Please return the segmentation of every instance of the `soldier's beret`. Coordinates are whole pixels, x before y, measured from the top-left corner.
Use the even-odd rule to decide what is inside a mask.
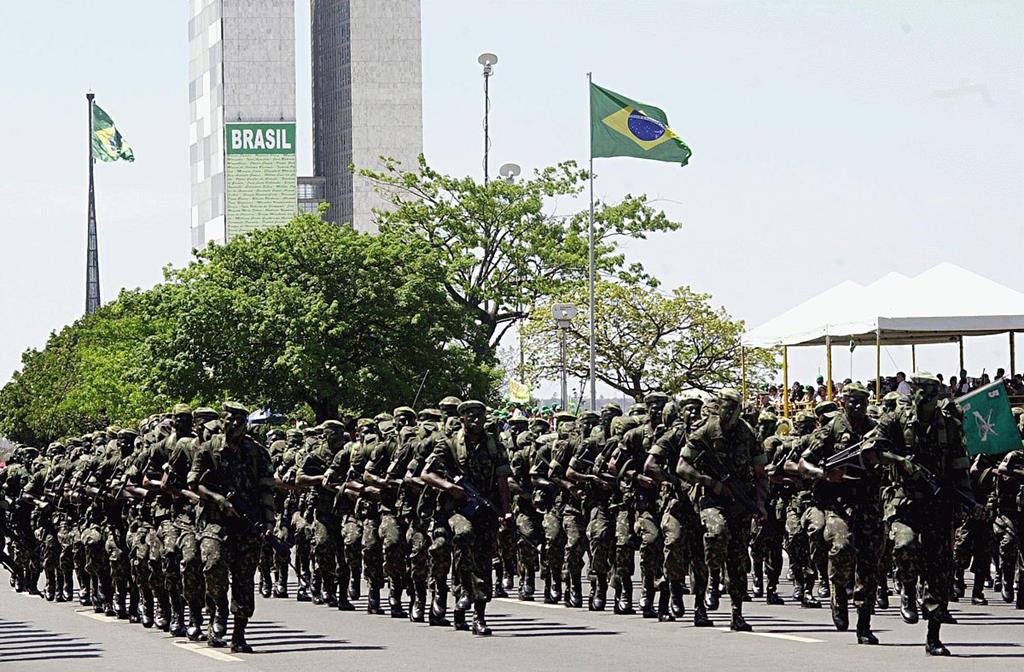
[[[249,410],[240,403],[232,401],[225,401],[222,408],[224,412],[229,415],[243,415],[248,416]]]
[[[193,412],[192,408],[187,404],[183,403],[179,403],[174,406],[172,411],[173,415],[191,415]]]
[[[457,411],[460,415],[475,410],[486,412],[486,406],[481,402],[477,400],[468,400],[460,403],[457,408]]]

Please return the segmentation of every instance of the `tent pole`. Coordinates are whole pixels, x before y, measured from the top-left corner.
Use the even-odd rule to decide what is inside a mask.
[[[831,337],[826,334],[826,354],[827,360],[826,364],[827,376],[826,388],[827,392],[827,400],[833,400],[833,390],[832,383],[833,379],[832,364],[832,350]]]
[[[911,347],[912,361],[912,371],[915,372],[917,371],[916,356],[916,345],[912,343]]]
[[[876,402],[880,403],[881,397],[881,378],[880,374],[881,352],[880,328],[876,326]]]
[[[784,379],[783,402],[783,414],[787,419],[789,416],[789,386],[788,363],[788,346],[783,345],[783,371]]]
[[[740,355],[741,357],[741,399],[744,404],[746,403],[747,393],[746,368],[745,348],[741,345]]]
[[[1015,331],[1009,331],[1009,345],[1010,367],[1011,378],[1016,375],[1015,350]]]
[[[959,365],[960,371],[965,371],[964,354],[963,335],[958,336],[959,356]]]

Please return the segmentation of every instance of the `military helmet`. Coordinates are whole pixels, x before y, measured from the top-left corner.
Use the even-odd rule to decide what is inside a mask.
[[[719,401],[723,401],[727,400],[741,403],[742,399],[740,392],[733,388],[729,387],[725,387],[718,391],[717,398]]]
[[[648,414],[648,408],[646,404],[642,402],[632,404],[628,410],[628,416],[642,416]]]
[[[225,401],[222,407],[225,414],[236,416],[243,415],[247,417],[250,412],[243,404],[233,401]]]
[[[836,402],[828,400],[817,403],[814,408],[814,413],[818,418],[827,417],[838,412],[839,408]]]
[[[457,397],[449,395],[445,397],[438,402],[438,406],[443,412],[446,409],[456,410],[463,401]]]
[[[622,408],[618,403],[614,402],[609,403],[604,405],[601,409],[602,416],[608,414],[615,416],[619,416],[623,414]]]
[[[195,409],[193,412],[194,419],[203,421],[220,417],[216,410],[211,407],[204,406]]]
[[[667,403],[669,399],[668,395],[658,390],[653,390],[646,394],[643,399],[644,403],[650,405],[650,404]]]
[[[480,400],[467,400],[460,403],[457,408],[457,411],[459,415],[473,411],[481,411],[486,412],[486,406]]]
[[[852,382],[844,385],[842,392],[843,396],[852,396],[857,395],[866,397],[870,397],[870,392],[865,386],[858,382]]]
[[[439,409],[433,408],[425,408],[420,411],[417,418],[421,421],[439,421],[443,420],[445,416]]]
[[[174,406],[172,411],[172,415],[193,415],[193,409],[187,404],[183,403],[179,403]]]
[[[395,418],[402,416],[408,417],[412,419],[416,419],[416,412],[411,407],[405,406],[401,406],[394,409],[393,414]]]

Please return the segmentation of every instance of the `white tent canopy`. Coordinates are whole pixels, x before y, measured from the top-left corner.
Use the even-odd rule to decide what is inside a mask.
[[[891,273],[866,286],[850,281],[835,286],[746,333],[741,342],[749,347],[803,346],[848,343],[894,345],[955,342],[962,336],[979,336],[1024,330],[1024,294],[950,263],[942,263],[914,277]]]

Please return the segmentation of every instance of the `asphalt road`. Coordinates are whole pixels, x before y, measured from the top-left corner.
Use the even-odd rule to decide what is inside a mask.
[[[495,635],[489,639],[358,612],[348,613],[290,600],[257,598],[257,609],[247,637],[257,652],[250,655],[235,655],[97,614],[78,605],[52,603],[8,590],[5,572],[0,587],[0,670],[192,670],[314,670],[322,672],[330,666],[342,670],[521,670],[542,671],[609,670],[758,670],[914,670],[1021,670],[1024,663],[1024,612],[1005,604],[989,591],[990,606],[978,607],[962,602],[951,607],[961,624],[943,627],[943,639],[955,656],[947,659],[927,658],[923,651],[924,625],[907,626],[899,618],[895,606],[875,617],[875,629],[883,644],[876,647],[856,646],[854,633],[835,632],[827,609],[805,610],[793,605],[767,606],[761,600],[748,604],[745,611],[754,633],[728,633],[727,599],[720,611],[711,613],[719,629],[694,629],[686,617],[680,622],[663,624],[642,619],[511,600],[497,600],[489,607],[489,620]]]

